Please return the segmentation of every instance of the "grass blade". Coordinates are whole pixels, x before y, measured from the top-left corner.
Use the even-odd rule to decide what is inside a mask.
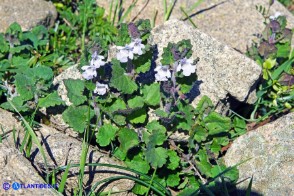
[[[167,11],[167,4],[166,0],[163,0],[164,8],[164,17],[166,15]]]
[[[158,10],[155,10],[154,16],[153,17],[151,21],[151,27],[154,28],[155,27],[156,19],[158,14]]]
[[[124,20],[130,13],[136,5],[136,3],[139,1],[137,0],[131,4],[128,8],[126,12],[123,14],[118,23],[119,26],[122,22],[123,23]]]
[[[247,189],[246,190],[246,196],[250,196],[251,194],[252,184],[253,180],[253,176],[252,176]]]
[[[154,178],[157,170],[157,168],[155,168],[155,169],[152,176],[151,181],[149,183],[148,189],[145,195],[146,196],[148,196],[150,189],[153,183]]]
[[[119,2],[119,0],[116,0],[115,8],[113,16],[112,25],[115,25],[115,21],[116,19],[117,13]]]
[[[108,19],[107,19],[110,23],[111,21],[112,16],[113,2],[115,0],[111,0],[111,4],[110,5]]]
[[[273,73],[271,76],[272,80],[277,80],[281,73],[290,69],[292,64],[294,61],[294,57],[292,57],[292,58],[288,60],[277,68]]]
[[[168,21],[173,10],[174,6],[176,2],[175,0],[169,5],[169,6],[166,12],[164,18],[165,16],[165,21]]]
[[[113,177],[112,177],[102,180],[98,182],[93,185],[91,190],[89,194],[87,195],[89,196],[93,194],[95,190],[100,184],[104,183],[108,183],[119,180],[124,179],[126,179],[131,180],[135,182],[143,185],[147,187],[149,186],[149,183],[146,182],[133,176],[115,176]],[[167,195],[163,192],[159,190],[154,186],[151,185],[150,187],[153,191],[162,196],[163,196]]]
[[[16,112],[19,115],[25,126],[25,127],[32,138],[32,141],[36,144],[39,149],[44,161],[46,171],[48,171],[48,166],[47,161],[44,150],[39,141],[38,138],[32,128],[31,128],[29,124],[19,112],[14,105],[8,98],[7,100]],[[47,174],[46,181],[48,184],[49,180],[48,175]]]
[[[139,176],[145,177],[147,181],[148,180],[151,181],[151,177],[145,174],[129,168],[117,165],[108,164],[102,163],[86,163],[85,166],[103,167],[107,167],[120,169],[123,170],[132,172]],[[155,184],[163,190],[165,190],[166,194],[167,195],[171,195],[169,191],[170,190],[165,189],[165,187],[158,182],[156,181],[154,181],[154,185]],[[60,166],[55,169],[54,168],[55,172],[65,170],[66,168],[66,166]],[[80,167],[80,164],[71,164],[71,168],[76,167]]]
[[[204,0],[199,0],[193,4],[187,12],[188,13],[190,13],[192,11],[201,4]]]
[[[62,178],[58,188],[58,192],[63,193],[64,191],[65,186],[69,171],[70,167],[70,161],[66,168],[64,174],[63,173]]]
[[[194,28],[198,28],[197,27],[190,17],[184,9],[183,7],[180,7],[181,10],[185,16],[193,26]]]

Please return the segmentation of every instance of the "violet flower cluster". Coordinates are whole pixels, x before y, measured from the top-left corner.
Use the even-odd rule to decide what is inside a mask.
[[[175,61],[176,66],[176,70],[173,71],[180,72],[181,70],[184,76],[189,76],[196,71],[196,65],[193,64],[193,60],[185,58],[183,58],[176,62]],[[160,65],[156,67],[155,70],[157,72],[155,75],[156,81],[167,81],[172,75],[168,65]]]
[[[117,58],[121,63],[125,63],[128,62],[129,59],[133,59],[134,55],[134,54],[141,55],[142,55],[143,51],[141,50],[145,48],[145,47],[142,43],[141,44],[142,40],[138,38],[134,39],[133,39],[131,43],[124,46],[125,47],[119,46],[117,46],[117,48],[119,51],[117,54]]]
[[[122,63],[127,63],[129,59],[133,59],[134,55],[135,54],[140,55],[144,54],[142,50],[146,47],[141,43],[142,41],[143,40],[137,38],[133,39],[131,43],[124,46],[124,47],[120,46],[116,46],[119,51],[117,54],[117,59]],[[91,80],[96,77],[97,77],[97,69],[105,65],[106,63],[107,62],[103,61],[104,57],[100,55],[98,55],[97,51],[95,51],[92,56],[92,58],[90,62],[90,65],[84,66],[81,68],[84,72],[82,74],[83,78],[87,80]],[[99,95],[104,95],[109,90],[109,86],[107,84],[103,84],[98,82],[96,82],[96,87],[93,92]]]

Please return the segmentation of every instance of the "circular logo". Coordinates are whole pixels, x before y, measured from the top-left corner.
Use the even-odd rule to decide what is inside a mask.
[[[16,190],[20,189],[20,184],[16,182],[15,181],[12,185],[12,187],[15,191]]]
[[[8,190],[10,188],[10,184],[6,182],[4,183],[3,184],[3,188],[4,190]]]

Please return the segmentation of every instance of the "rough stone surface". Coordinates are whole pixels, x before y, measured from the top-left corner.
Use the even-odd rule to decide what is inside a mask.
[[[46,26],[50,26],[54,24],[57,14],[56,10],[52,2],[41,0],[0,0],[0,32],[5,32],[9,25],[15,22],[19,23],[22,28],[22,30],[26,31],[39,24],[42,24]]]
[[[82,150],[82,142],[74,138],[68,136],[52,128],[45,125],[42,125],[37,129],[35,131],[44,149],[46,155],[48,166],[53,167],[65,165],[71,162],[70,164],[79,163]],[[117,175],[131,174],[122,170],[104,167],[87,167],[85,171],[84,183],[89,189],[90,185],[103,179]],[[23,130],[18,120],[10,112],[0,109],[0,124],[5,132],[14,128],[17,130],[18,143],[21,143],[24,136]],[[110,158],[93,147],[90,146],[87,156],[86,162],[97,163],[106,163],[116,165],[122,165],[122,163]],[[125,190],[129,190],[133,187],[133,182],[128,180],[119,180],[108,185],[104,190],[120,191]],[[44,161],[38,149],[34,143],[31,151],[32,163],[36,168],[44,168]],[[77,176],[78,172],[78,168],[70,169],[70,176],[67,181],[67,192],[72,193],[73,188],[77,186],[78,180]],[[7,145],[14,146],[12,135],[11,133],[5,141]],[[124,192],[116,195],[128,195]],[[62,176],[56,176],[59,178]]]
[[[39,176],[37,172],[28,160],[24,158],[22,154],[13,147],[15,146],[6,145],[0,142],[0,180],[1,184],[0,193],[2,195],[13,195],[17,193],[19,195],[49,195],[47,196],[54,195],[59,195],[51,189],[21,189],[17,190],[17,192],[13,190],[11,186],[13,182],[17,182],[21,184],[40,184],[45,183],[43,179]],[[10,189],[5,191],[2,186],[5,182],[10,184]]]
[[[254,34],[261,33],[264,27],[262,15],[255,9],[255,5],[262,5],[267,7],[269,0],[205,0],[197,7],[193,11],[189,12],[190,17],[199,29],[217,39],[242,52],[246,52],[246,46],[251,44],[251,40],[255,38]],[[162,1],[154,0],[149,0],[148,4],[138,17],[139,18],[146,18],[152,20],[154,15],[156,9],[158,12],[156,23],[158,25],[164,23],[164,9]],[[170,19],[176,19],[185,18],[180,8],[181,6],[188,10],[197,1],[193,0],[181,0],[176,3]],[[276,0],[271,8],[270,13],[272,15],[277,12],[279,12],[288,17],[288,23],[290,28],[294,28],[294,16],[281,4]],[[140,0],[134,8],[130,15],[129,19],[133,19],[140,11],[144,6],[148,0]],[[108,12],[111,0],[107,0],[103,1],[97,0],[98,5],[105,7],[107,12]],[[126,0],[124,3],[124,8],[126,8],[134,1],[130,0]],[[172,2],[172,0],[168,0],[167,2]]]
[[[203,82],[200,85],[200,95],[193,102],[194,106],[204,94],[210,97],[215,104],[221,100],[225,100],[228,96],[231,96],[242,102],[254,103],[255,99],[247,100],[247,98],[251,88],[255,85],[260,76],[261,72],[260,66],[250,59],[236,51],[230,47],[225,45],[208,35],[181,21],[175,20],[170,20],[163,25],[159,26],[152,30],[151,36],[149,42],[154,45],[157,45],[159,54],[158,56],[161,57],[163,49],[170,41],[175,43],[184,39],[190,39],[193,46],[193,50],[192,59],[201,58],[197,64],[196,72],[198,79]],[[156,61],[159,63],[160,58]]]
[[[294,113],[291,113],[271,123],[267,124],[236,139],[226,154],[224,159],[227,166],[231,166],[241,162],[246,159],[253,158],[237,167],[239,168],[240,175],[239,180],[245,179],[253,175],[254,179],[252,186],[252,190],[263,195],[294,195],[294,167],[293,169],[294,161]],[[248,186],[249,181],[246,183],[241,183],[239,188],[244,189]]]
[[[65,101],[67,106],[69,106],[72,104],[69,100],[67,96],[67,91],[63,81],[67,79],[83,79],[82,75],[78,69],[78,64],[76,64],[63,71],[61,74],[54,78],[53,83],[53,85],[57,85],[58,90],[57,91],[59,95]]]

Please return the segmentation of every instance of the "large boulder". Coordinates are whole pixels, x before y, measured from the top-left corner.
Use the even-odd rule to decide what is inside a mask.
[[[294,167],[293,169],[294,161],[294,113],[287,114],[289,115],[284,116],[273,122],[258,128],[236,139],[224,157],[225,162],[227,166],[232,166],[246,160],[251,159],[237,167],[240,173],[239,181],[253,176],[252,190],[261,194],[262,195],[294,195]],[[239,183],[239,189],[245,189],[248,185],[248,183]]]
[[[9,25],[15,22],[19,23],[23,31],[29,30],[30,29],[37,25],[42,24],[46,26],[52,26],[54,23],[57,16],[56,10],[52,2],[41,0],[0,0],[0,32],[5,32]]]
[[[159,57],[161,57],[163,50],[163,48],[167,46],[170,41],[175,43],[184,39],[190,39],[193,46],[193,50],[192,59],[201,58],[197,64],[196,72],[198,79],[202,82],[200,85],[200,96],[197,97],[193,103],[195,105],[202,96],[206,95],[211,98],[214,104],[218,103],[220,100],[224,101],[229,97],[233,97],[241,102],[253,103],[255,100],[254,96],[249,98],[250,90],[254,88],[254,86],[259,78],[261,73],[261,68],[255,62],[226,45],[199,30],[194,28],[188,24],[178,20],[171,20],[164,23],[164,24],[153,29],[149,41],[152,44],[157,45],[158,49]],[[157,60],[159,64],[160,58]]]
[[[74,138],[68,136],[52,128],[45,125],[42,125],[35,130],[41,144],[45,152],[48,165],[50,168],[54,167],[63,166],[70,163],[75,164],[80,162],[80,158],[82,151],[82,142]],[[130,173],[122,170],[106,167],[93,167],[85,167],[85,175],[83,181],[85,185],[89,188],[95,183],[104,179],[118,175],[130,175]],[[15,129],[17,138],[16,140],[19,146],[23,140],[24,136],[24,131],[19,120],[16,119],[13,114],[4,110],[0,109],[0,123],[4,132]],[[116,165],[122,165],[122,162],[109,158],[108,155],[99,152],[99,149],[90,146],[86,159],[86,163],[102,163]],[[132,181],[128,180],[118,180],[106,186],[105,190],[117,192],[118,191],[130,190],[134,185]],[[73,194],[73,189],[78,186],[78,177],[79,167],[70,169],[70,174],[67,180],[66,188],[67,194]],[[31,161],[33,166],[37,168],[44,168],[44,161],[39,149],[34,143],[31,150]],[[11,132],[7,139],[3,140],[8,146],[15,146],[12,132]],[[127,192],[123,192],[116,195],[127,195]],[[10,171],[17,173],[17,169]],[[62,175],[58,175],[57,178],[60,179]],[[0,154],[5,152],[0,149]],[[23,179],[26,179],[25,174]]]
[[[255,8],[256,5],[261,5],[267,8],[268,6],[269,0],[206,0],[188,14],[199,29],[217,39],[242,52],[246,52],[246,46],[251,44],[251,40],[255,38],[254,34],[261,33],[264,27],[263,18],[259,12]],[[156,9],[158,12],[156,22],[157,26],[164,22],[164,8],[163,1],[153,0],[140,0],[132,11],[128,19],[132,19],[138,15],[137,19],[144,18],[152,20]],[[187,12],[197,0],[184,0],[182,1],[177,1],[171,14],[170,19],[175,19],[186,18],[180,8],[182,6]],[[294,17],[284,6],[277,1],[276,0],[270,10],[269,14],[272,15],[277,12],[287,16],[290,29],[294,27]],[[107,13],[108,11],[112,0],[101,1],[97,0],[98,5],[105,7]],[[125,11],[133,1],[132,0],[128,0],[123,3]],[[174,0],[167,0],[168,4]],[[140,10],[145,6],[144,11]],[[189,24],[189,20],[185,21]],[[147,1],[150,2],[146,5]]]
[[[45,184],[44,180],[39,176],[37,172],[31,164],[29,160],[28,160],[18,151],[14,147],[9,145],[5,145],[2,143],[0,143],[0,173],[1,191],[2,195],[46,195],[50,196],[59,195],[51,188],[47,188],[37,189],[39,188],[27,189],[21,188],[15,191],[12,187],[13,183],[25,184],[26,187],[29,184]]]

